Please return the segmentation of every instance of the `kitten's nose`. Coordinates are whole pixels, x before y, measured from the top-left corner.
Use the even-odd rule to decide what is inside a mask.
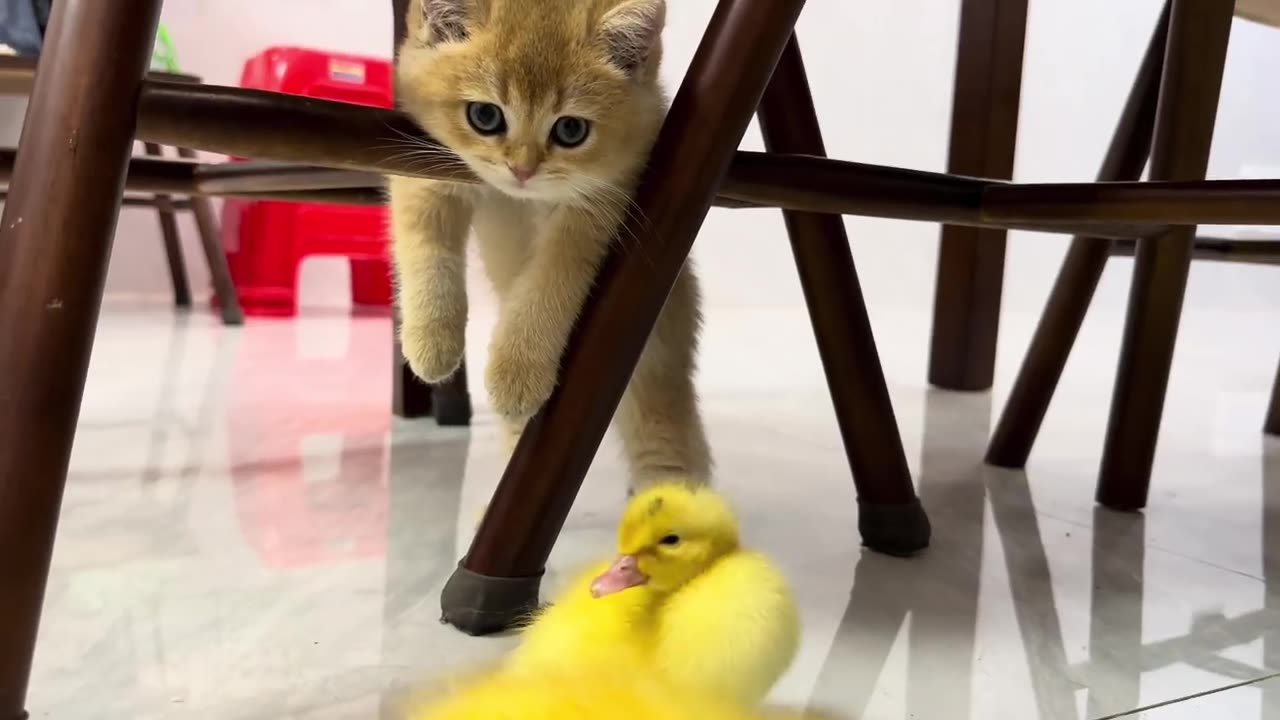
[[[536,174],[538,169],[537,165],[516,165],[508,164],[508,167],[517,181],[522,184],[526,182]]]

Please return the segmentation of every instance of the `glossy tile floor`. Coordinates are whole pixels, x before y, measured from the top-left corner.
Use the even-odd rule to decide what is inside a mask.
[[[807,323],[799,311],[716,313],[707,328],[701,383],[721,483],[743,512],[746,538],[776,556],[797,585],[806,622],[804,649],[776,697],[868,719],[1106,718],[1110,717],[1280,719],[1280,445],[1258,433],[1280,343],[1280,327],[1264,313],[1187,314],[1150,507],[1144,516],[1095,510],[1091,498],[1120,324],[1118,315],[1094,314],[1028,473],[983,468],[982,448],[1030,328],[1031,316],[1009,313],[1004,320],[1000,383],[992,396],[931,392],[923,386],[927,315],[875,318],[907,451],[936,530],[932,549],[914,560],[891,559],[859,550],[853,495]],[[388,320],[334,314],[225,330],[206,317],[175,318],[168,310],[109,307],[103,316],[77,442],[30,699],[34,718],[393,718],[405,688],[436,673],[501,653],[511,639],[470,639],[438,624],[437,596],[500,469],[497,428],[482,403],[470,432],[388,418]],[[603,450],[553,559],[548,586],[588,558],[608,553],[623,494],[621,465],[612,446]],[[484,348],[482,318],[470,347]],[[757,336],[763,326],[775,329],[768,344]]]

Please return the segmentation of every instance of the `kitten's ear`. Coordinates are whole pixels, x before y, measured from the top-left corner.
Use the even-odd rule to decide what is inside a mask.
[[[478,0],[412,0],[408,22],[410,37],[423,44],[430,46],[445,42],[464,40],[469,36],[470,29],[481,9],[482,2]]]
[[[659,45],[666,14],[666,0],[625,0],[605,14],[601,22],[602,37],[611,62],[629,74],[634,75],[650,61]]]

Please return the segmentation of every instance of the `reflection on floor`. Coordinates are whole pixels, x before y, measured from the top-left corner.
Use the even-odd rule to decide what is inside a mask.
[[[879,336],[907,449],[935,529],[934,546],[922,557],[900,561],[859,550],[854,498],[805,319],[793,311],[768,319],[783,335],[761,348],[759,313],[715,317],[708,328],[701,383],[721,484],[742,510],[747,539],[776,556],[797,585],[806,621],[806,643],[776,697],[866,719],[1104,718],[1133,713],[1156,720],[1214,717],[1280,720],[1280,443],[1257,433],[1277,347],[1253,317],[1250,353],[1213,340],[1239,317],[1189,316],[1175,375],[1150,511],[1141,516],[1094,509],[1091,498],[1119,318],[1104,318],[1071,369],[1028,473],[997,471],[979,463],[993,416],[1004,397],[930,392],[921,385],[926,316],[895,318]],[[473,430],[442,430],[427,422],[394,422],[387,416],[389,326],[385,318],[315,317],[293,322],[255,322],[238,331],[156,310],[114,309],[104,314],[76,447],[31,695],[33,718],[393,718],[405,687],[444,670],[497,655],[511,639],[468,639],[438,624],[437,596],[500,469],[498,431],[482,402]],[[615,450],[603,449],[552,561],[548,586],[580,563],[608,551],[624,492]],[[1006,322],[1010,356],[1001,358],[1003,382],[1024,342],[1028,319]],[[483,348],[483,323],[478,323],[470,347]]]

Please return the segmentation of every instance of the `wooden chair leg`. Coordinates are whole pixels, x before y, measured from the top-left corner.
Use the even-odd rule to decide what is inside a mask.
[[[687,256],[734,151],[750,121],[802,7],[804,0],[720,0],[659,134],[634,200],[637,207],[617,236],[635,235],[637,242],[614,242],[601,268],[596,287],[577,324],[561,363],[562,380],[545,406],[527,425],[464,561],[447,584],[442,597],[443,618],[468,633],[495,632],[526,616],[536,603],[540,578],[547,558],[657,318]]]
[[[413,373],[404,356],[400,339],[400,329],[398,309],[393,308],[392,355],[392,410],[394,415],[408,419],[432,417],[432,388]],[[397,52],[407,33],[407,14],[410,0],[391,0],[393,23],[393,53]]]
[[[438,424],[444,426],[469,426],[472,418],[472,406],[468,388],[465,362],[453,376],[444,382],[434,386],[426,385],[414,375],[404,358],[400,344],[397,324],[393,333],[393,411],[397,416],[405,418],[435,417]],[[393,46],[397,51],[406,34],[408,0],[392,0],[393,30]]]
[[[1000,467],[1021,468],[1025,465],[1109,257],[1112,243],[1108,239],[1078,236],[1073,238],[988,449],[986,462]],[[1149,156],[1168,30],[1168,7],[1166,3],[1136,76],[1099,174],[1099,181],[1139,180]]]
[[[841,215],[784,211],[783,213],[808,310],[859,499],[859,528],[866,547],[893,555],[910,555],[928,546],[930,534],[929,520],[915,492]],[[780,58],[759,106],[758,115],[767,151],[825,157],[826,153],[799,46],[794,35]]]
[[[472,407],[468,385],[465,360],[455,373],[443,382],[431,386],[431,406],[433,415],[440,426],[469,426],[472,418]]]
[[[432,398],[431,387],[414,374],[404,356],[400,339],[398,316],[393,324],[392,369],[392,412],[399,417],[409,419],[432,417]]]
[[[392,410],[396,416],[407,419],[434,417],[440,426],[468,426],[471,422],[473,411],[468,385],[465,361],[451,377],[442,383],[431,385],[425,383],[415,375],[404,358],[399,336],[398,312],[393,325],[392,370]]]
[[[962,0],[954,89],[948,169],[949,173],[1001,179],[1012,178],[1018,120],[1028,0]],[[1003,278],[1006,231],[944,225],[939,252],[928,382],[944,389],[970,391],[988,390],[993,382]]]
[[[174,296],[174,303],[177,308],[189,309],[192,305],[192,297],[171,196],[164,194],[154,195],[155,206],[160,227]],[[162,148],[158,143],[144,143],[146,155],[162,158],[164,154]]]
[[[218,223],[210,199],[204,196],[191,196],[189,199],[192,213],[196,223],[202,250],[209,270],[214,290],[219,302],[223,324],[231,326],[238,326],[244,324],[244,316],[222,244]],[[181,158],[192,160],[198,158],[194,150],[179,147],[177,151]]]
[[[1273,384],[1271,398],[1268,411],[1264,425],[1264,432],[1267,434],[1280,436],[1280,364],[1277,368],[1276,378]]]
[[[1155,238],[1139,240],[1122,346],[1096,495],[1099,503],[1117,510],[1138,510],[1146,504],[1162,412],[1194,242],[1195,226],[1178,226]],[[1167,47],[1151,156],[1150,176],[1151,180],[1199,180],[1205,178],[1235,2],[1220,0],[1172,0]]]
[[[133,136],[140,86],[149,62],[162,0],[65,0],[55,3],[28,108],[10,190],[0,223],[0,349],[0,456],[0,653],[0,720],[16,720],[24,716],[24,703],[59,511]]]

